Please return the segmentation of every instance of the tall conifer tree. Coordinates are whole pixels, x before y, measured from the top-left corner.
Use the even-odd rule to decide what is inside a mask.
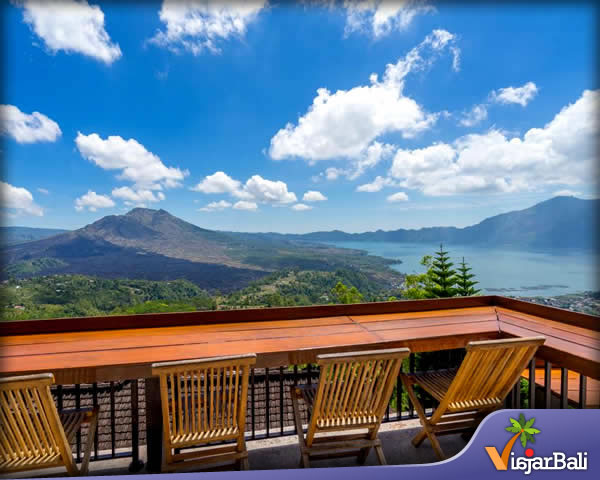
[[[428,296],[431,298],[444,298],[456,295],[456,289],[454,286],[457,281],[456,272],[452,269],[453,263],[449,261],[448,252],[443,250],[443,245],[440,243],[440,250],[434,253],[435,256],[430,270],[431,280],[433,284],[428,289]]]
[[[470,273],[472,269],[466,263],[463,257],[460,265],[458,269],[456,285],[457,285],[457,294],[460,296],[469,296],[476,295],[481,292],[479,289],[475,289],[474,286],[479,282],[471,280],[476,276],[474,274]]]

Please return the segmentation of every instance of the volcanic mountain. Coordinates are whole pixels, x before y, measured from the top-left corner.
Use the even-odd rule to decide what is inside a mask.
[[[64,273],[76,273],[113,278],[133,278],[157,280],[187,279],[206,289],[228,291],[243,287],[252,281],[282,268],[325,270],[361,265],[375,272],[385,270],[390,261],[370,256],[358,251],[325,246],[300,244],[292,240],[263,238],[259,236],[219,232],[201,228],[176,217],[164,210],[136,208],[124,215],[110,215],[80,229],[17,245],[9,245],[3,249],[4,261],[12,275],[25,276]]]

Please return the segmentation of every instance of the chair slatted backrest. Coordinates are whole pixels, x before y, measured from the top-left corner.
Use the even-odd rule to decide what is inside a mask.
[[[511,389],[519,379],[522,373],[529,363],[538,348],[545,341],[545,337],[521,338],[471,342],[466,347],[467,353],[444,399],[447,406],[450,410],[466,410],[475,407],[495,407],[501,404]]]
[[[26,469],[36,466],[43,467],[64,464],[72,461],[72,454],[53,400],[50,389],[54,379],[53,374],[42,374],[0,379],[0,471],[14,471]]]
[[[160,363],[152,365],[153,375],[158,375],[160,379],[161,398],[165,439],[172,447],[236,438],[243,434],[245,428],[249,370],[256,360],[256,354],[174,362]]]
[[[314,402],[312,415],[306,442],[310,446],[316,429],[323,429],[339,427],[345,428],[352,426],[358,428],[374,425],[378,426],[386,409],[401,366],[402,360],[410,354],[407,348],[322,355],[317,356],[317,364],[322,368]]]

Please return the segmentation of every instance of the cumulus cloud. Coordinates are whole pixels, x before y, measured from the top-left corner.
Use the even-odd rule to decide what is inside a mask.
[[[282,181],[272,181],[264,179],[258,175],[253,175],[245,184],[244,189],[254,200],[262,203],[285,204],[292,203],[297,201],[296,195],[292,192],[288,191],[286,183]]]
[[[551,195],[555,196],[567,196],[572,197],[570,196],[577,197],[583,197],[583,196],[582,192],[570,190],[571,189],[564,189],[556,191]]]
[[[346,90],[339,90],[334,93],[325,88],[318,88],[317,94],[307,112],[299,118],[296,125],[289,123],[275,134],[270,143],[269,156],[275,160],[290,158],[302,158],[313,164],[319,161],[345,159],[351,164],[348,168],[342,167],[326,175],[331,178],[336,173],[356,178],[368,168],[378,163],[381,158],[392,153],[393,147],[376,141],[379,136],[397,131],[405,138],[411,138],[428,129],[436,122],[439,114],[426,112],[416,101],[404,95],[404,80],[409,73],[426,69],[446,50],[455,44],[455,36],[444,30],[435,30],[395,64],[388,64],[381,81],[375,73],[370,76],[370,85],[362,85]]]
[[[565,107],[547,124],[541,128],[532,128],[523,135],[510,138],[499,130],[491,130],[483,134],[470,134],[456,139],[452,144],[440,143],[416,150],[398,150],[389,173],[404,188],[417,189],[428,195],[448,195],[481,191],[496,192],[540,191],[552,186],[570,186],[589,183],[594,176],[594,168],[599,144],[598,111],[600,91],[586,90],[576,102]]]
[[[152,190],[142,189],[135,190],[126,186],[113,189],[111,193],[114,198],[118,198],[124,200],[125,205],[130,206],[134,206],[145,207],[149,203],[155,203],[165,199],[165,195],[160,191],[155,194]]]
[[[208,194],[214,194],[229,193],[235,195],[241,190],[241,182],[235,180],[225,173],[221,171],[217,171],[212,175],[207,176],[200,182],[196,186],[192,187],[192,190]]]
[[[524,107],[537,95],[538,89],[535,83],[530,81],[521,87],[507,87],[491,92],[490,97],[491,100],[502,104],[518,104]]]
[[[356,192],[365,192],[372,193],[377,192],[381,190],[385,187],[392,186],[397,186],[397,182],[390,178],[386,178],[381,176],[377,176],[373,182],[360,185],[356,188]]]
[[[394,31],[401,31],[407,29],[417,15],[435,12],[435,8],[420,0],[345,0],[343,6],[346,11],[346,19],[345,34],[347,35],[353,32],[369,33],[375,38],[379,38],[389,34]]]
[[[227,193],[236,198],[252,202],[279,205],[289,204],[297,201],[297,197],[293,192],[289,192],[286,182],[280,181],[274,181],[265,179],[259,175],[254,175],[243,184],[239,181],[232,178],[224,172],[220,171],[208,176],[191,189],[204,193],[211,194],[218,194]]]
[[[237,202],[233,205],[233,208],[237,210],[256,211],[258,207],[257,203],[253,202],[245,201],[242,200]]]
[[[50,193],[49,190],[48,190],[44,188],[39,187],[38,189],[37,187],[37,191],[40,193],[45,194],[43,195],[48,195]]]
[[[314,207],[305,204],[299,203],[294,205],[291,208],[296,211],[305,211],[310,210]]]
[[[397,193],[390,195],[387,197],[387,201],[392,203],[408,201],[408,195],[404,192],[397,192]]]
[[[190,172],[173,167],[167,167],[158,156],[150,152],[142,145],[134,139],[125,140],[119,136],[110,136],[105,140],[95,133],[87,135],[78,132],[75,142],[80,154],[89,161],[106,170],[122,170],[117,178],[133,182],[137,190],[143,189],[150,190],[159,190],[164,187],[168,188],[181,186],[181,182]]]
[[[0,181],[0,207],[11,211],[17,214],[23,213],[36,216],[43,216],[43,209],[35,203],[32,194],[26,189],[22,187],[16,187],[8,183]]]
[[[266,7],[267,1],[254,0],[239,2],[224,2],[220,0],[164,0],[159,15],[160,20],[166,26],[166,30],[160,30],[149,41],[157,45],[167,48],[176,53],[184,51],[197,55],[207,51],[214,54],[221,53],[221,48],[217,45],[231,37],[243,37],[246,32],[248,25],[255,21],[260,11]]]
[[[219,211],[232,207],[231,203],[224,200],[220,200],[222,201],[212,202],[206,205],[206,206],[199,209],[201,211],[208,212]]]
[[[307,191],[303,196],[303,201],[309,202],[313,202],[326,201],[327,197],[322,194],[321,192],[317,191]]]
[[[487,108],[485,104],[479,104],[481,105],[476,105],[468,112],[464,113],[459,123],[463,126],[468,127],[474,126],[478,124],[487,118]]]
[[[83,211],[86,209],[89,211],[94,212],[101,208],[108,208],[116,206],[114,202],[109,196],[104,195],[100,195],[93,191],[88,189],[88,192],[75,200],[75,209],[78,211]]]
[[[18,107],[11,105],[0,105],[0,132],[13,138],[19,143],[54,142],[62,133],[57,123],[45,115],[38,112],[27,114],[21,111]]]
[[[24,7],[24,21],[29,25],[36,35],[42,39],[48,49],[52,52],[56,52],[60,50],[79,53],[96,59],[109,65],[122,56],[119,45],[112,42],[104,26],[104,14],[98,5],[89,5],[86,0],[77,1],[71,0],[25,0],[19,3]]]

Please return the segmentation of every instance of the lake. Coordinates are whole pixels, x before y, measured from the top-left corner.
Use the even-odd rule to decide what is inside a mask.
[[[479,247],[468,245],[449,245],[444,245],[456,267],[464,255],[466,261],[472,268],[482,293],[515,296],[552,296],[600,289],[598,263],[600,259],[597,253],[580,251],[526,251],[501,248]],[[336,246],[364,250],[371,254],[402,261],[391,267],[403,273],[420,273],[425,270],[420,264],[421,258],[439,249],[439,245],[381,242],[327,242]]]

